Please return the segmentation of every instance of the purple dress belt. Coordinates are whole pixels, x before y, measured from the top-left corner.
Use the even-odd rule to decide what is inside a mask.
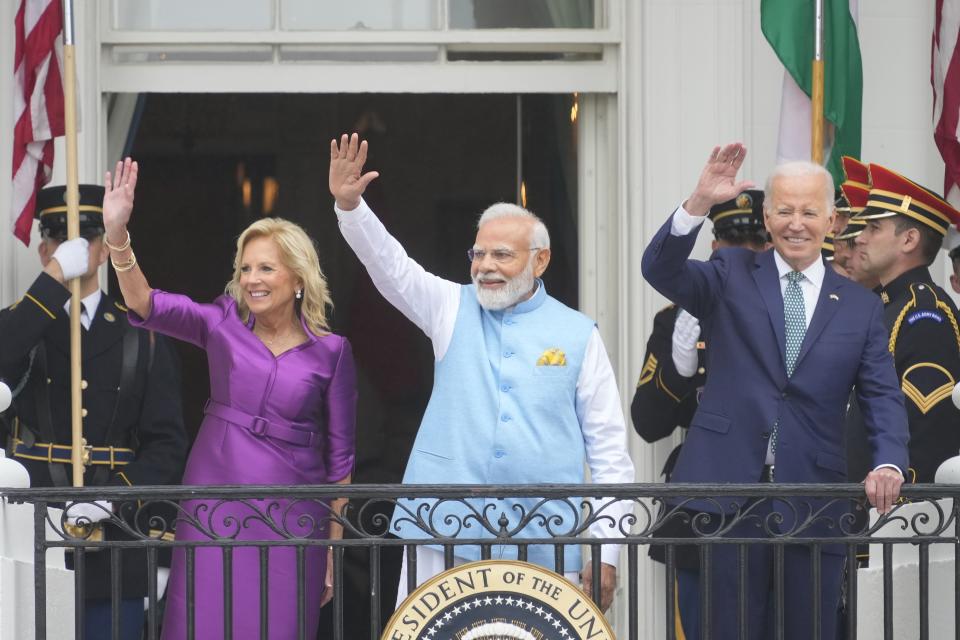
[[[292,428],[273,423],[264,418],[251,415],[222,403],[208,399],[204,409],[204,413],[245,428],[258,437],[269,437],[277,439],[293,444],[306,447],[312,447],[317,445],[319,441],[319,433],[312,431],[305,431]]]

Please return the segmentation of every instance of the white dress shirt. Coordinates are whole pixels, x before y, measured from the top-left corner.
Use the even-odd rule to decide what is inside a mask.
[[[99,288],[92,293],[81,300],[81,324],[85,330],[89,330],[94,316],[101,299],[101,291]],[[69,298],[64,306],[64,308],[69,318],[71,301]]]
[[[431,274],[407,255],[400,243],[392,237],[363,200],[357,209],[346,212],[335,206],[341,232],[359,259],[364,265],[380,293],[431,339],[436,361],[442,360],[451,342],[459,308],[462,285]],[[627,453],[625,421],[614,373],[598,330],[595,326],[586,347],[582,366],[576,387],[576,409],[585,443],[586,456],[592,482],[618,484],[634,482],[634,467]],[[632,507],[627,503],[617,503],[605,507],[603,514],[610,515],[618,525]],[[590,531],[597,537],[622,537],[618,531],[602,521],[593,525]],[[601,553],[603,561],[617,567],[620,545],[604,545]]]

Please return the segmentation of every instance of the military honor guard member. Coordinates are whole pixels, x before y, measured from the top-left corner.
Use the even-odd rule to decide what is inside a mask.
[[[947,242],[948,246],[948,257],[951,263],[953,273],[950,276],[950,281],[953,291],[960,294],[960,231],[956,226],[948,230]]]
[[[960,333],[957,308],[948,294],[933,281],[929,268],[941,247],[948,229],[960,222],[960,213],[934,192],[880,165],[870,164],[871,186],[866,207],[857,217],[867,222],[856,240],[856,249],[860,254],[864,270],[878,279],[881,285],[879,292],[884,305],[884,320],[890,335],[888,347],[893,356],[900,385],[906,400],[910,431],[909,447],[911,479],[921,483],[933,482],[938,465],[960,451],[960,412],[951,401],[951,392],[960,377]]]
[[[697,405],[697,390],[703,386],[706,372],[705,350],[706,342],[698,320],[672,303],[656,314],[654,321],[654,328],[648,341],[644,363],[631,405],[631,413],[634,429],[646,441],[652,443],[670,436],[677,427],[687,429]],[[738,246],[761,252],[767,245],[767,236],[762,217],[763,191],[752,189],[744,192],[733,199],[713,207],[708,215],[713,223],[714,238],[710,249]],[[678,446],[669,456],[661,474],[668,480],[673,463],[680,450]]]
[[[869,289],[875,289],[880,285],[875,277],[863,271],[859,253],[855,249],[855,241],[866,225],[866,221],[857,216],[865,209],[869,194],[870,187],[869,166],[849,156],[844,156],[842,160],[845,173],[845,180],[841,188],[848,206],[850,215],[841,229],[837,233],[834,239],[838,254],[842,252],[844,256],[842,263],[848,277]]]
[[[697,319],[676,305],[672,304],[655,314],[653,331],[648,340],[644,363],[631,405],[631,413],[634,429],[647,442],[652,443],[671,436],[677,428],[686,431],[699,403],[699,394],[706,379],[706,333]],[[763,221],[763,190],[749,189],[732,199],[712,207],[708,215],[713,224],[712,251],[729,247],[742,247],[759,252],[766,248],[768,236]],[[678,570],[690,573],[690,579],[681,581],[681,587],[697,585],[696,574],[699,568],[699,551],[694,546],[681,546],[675,551]],[[684,605],[680,612],[684,633],[691,638],[699,637],[699,605],[693,593],[681,599]],[[657,534],[666,537],[682,537],[689,534],[687,523],[672,518]],[[670,453],[663,467],[662,474],[668,482],[682,445],[678,445]],[[659,562],[664,562],[664,545],[650,545],[649,556]]]
[[[876,277],[863,269],[861,255],[856,249],[856,238],[862,233],[867,221],[859,217],[866,207],[870,190],[869,165],[846,155],[842,160],[846,180],[840,185],[851,213],[844,229],[838,234],[835,240],[838,246],[843,245],[847,255],[845,266],[847,277],[869,289],[879,293],[879,282]],[[858,481],[866,476],[872,468],[872,452],[857,399],[856,394],[852,392],[848,408],[847,423],[847,462],[848,476],[851,481]],[[854,530],[858,530],[867,524],[868,519],[866,509],[855,510],[856,524]],[[860,553],[865,562],[867,554]]]
[[[86,486],[118,485],[127,486],[179,483],[188,445],[181,408],[179,367],[174,354],[164,338],[129,325],[125,306],[99,288],[98,271],[109,255],[103,242],[102,187],[80,185],[80,237],[67,242],[65,187],[47,187],[38,193],[36,210],[41,236],[39,255],[43,270],[19,302],[0,312],[0,376],[10,382],[16,394],[6,419],[7,454],[27,466],[33,487],[71,486],[71,433],[69,293],[66,281],[80,277],[82,294],[82,411]],[[85,554],[85,638],[111,638],[110,575],[110,552]],[[121,638],[140,638],[144,614],[143,599],[146,594],[146,554],[142,551],[125,551],[122,555],[121,588]],[[115,506],[103,501],[92,504],[80,504],[68,509],[67,515],[96,521],[108,517]],[[107,539],[125,539],[116,527],[106,525],[103,532]]]

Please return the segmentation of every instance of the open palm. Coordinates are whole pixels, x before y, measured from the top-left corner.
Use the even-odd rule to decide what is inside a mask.
[[[744,161],[746,154],[746,147],[740,143],[732,143],[721,147],[715,147],[712,152],[702,172],[694,192],[688,201],[687,211],[695,215],[704,215],[712,206],[732,199],[754,184],[748,181],[737,182],[736,177]]]
[[[126,227],[132,212],[139,165],[128,157],[123,161],[117,163],[114,174],[106,172],[104,181],[105,191],[103,203],[103,218],[105,228],[109,235],[111,231],[121,230]]]
[[[343,134],[340,139],[339,145],[336,139],[331,140],[330,156],[329,186],[331,194],[335,197],[338,207],[343,210],[352,210],[359,206],[360,200],[370,182],[379,176],[378,172],[374,171],[363,174],[363,167],[367,159],[368,143],[364,141],[360,142],[358,134],[354,133],[350,136]]]

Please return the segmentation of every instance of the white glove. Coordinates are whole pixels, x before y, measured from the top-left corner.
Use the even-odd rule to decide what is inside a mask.
[[[65,241],[59,245],[52,256],[59,264],[65,281],[71,280],[83,275],[87,272],[89,264],[89,244],[87,240],[81,237]]]
[[[157,567],[157,601],[159,601],[164,595],[168,582],[170,571],[169,567]],[[143,597],[143,606],[144,612],[149,611],[149,597]]]
[[[170,572],[170,569],[166,567],[157,567],[157,598],[158,600],[163,597],[167,586]]]
[[[698,360],[696,345],[700,334],[700,327],[698,319],[681,309],[677,316],[672,337],[672,358],[676,369],[679,375],[685,377],[691,377],[697,372]]]
[[[82,502],[69,505],[66,510],[67,522],[72,525],[76,525],[78,520],[83,524],[90,524],[98,522],[111,516],[113,512],[112,502],[106,501],[96,501],[94,502]]]

